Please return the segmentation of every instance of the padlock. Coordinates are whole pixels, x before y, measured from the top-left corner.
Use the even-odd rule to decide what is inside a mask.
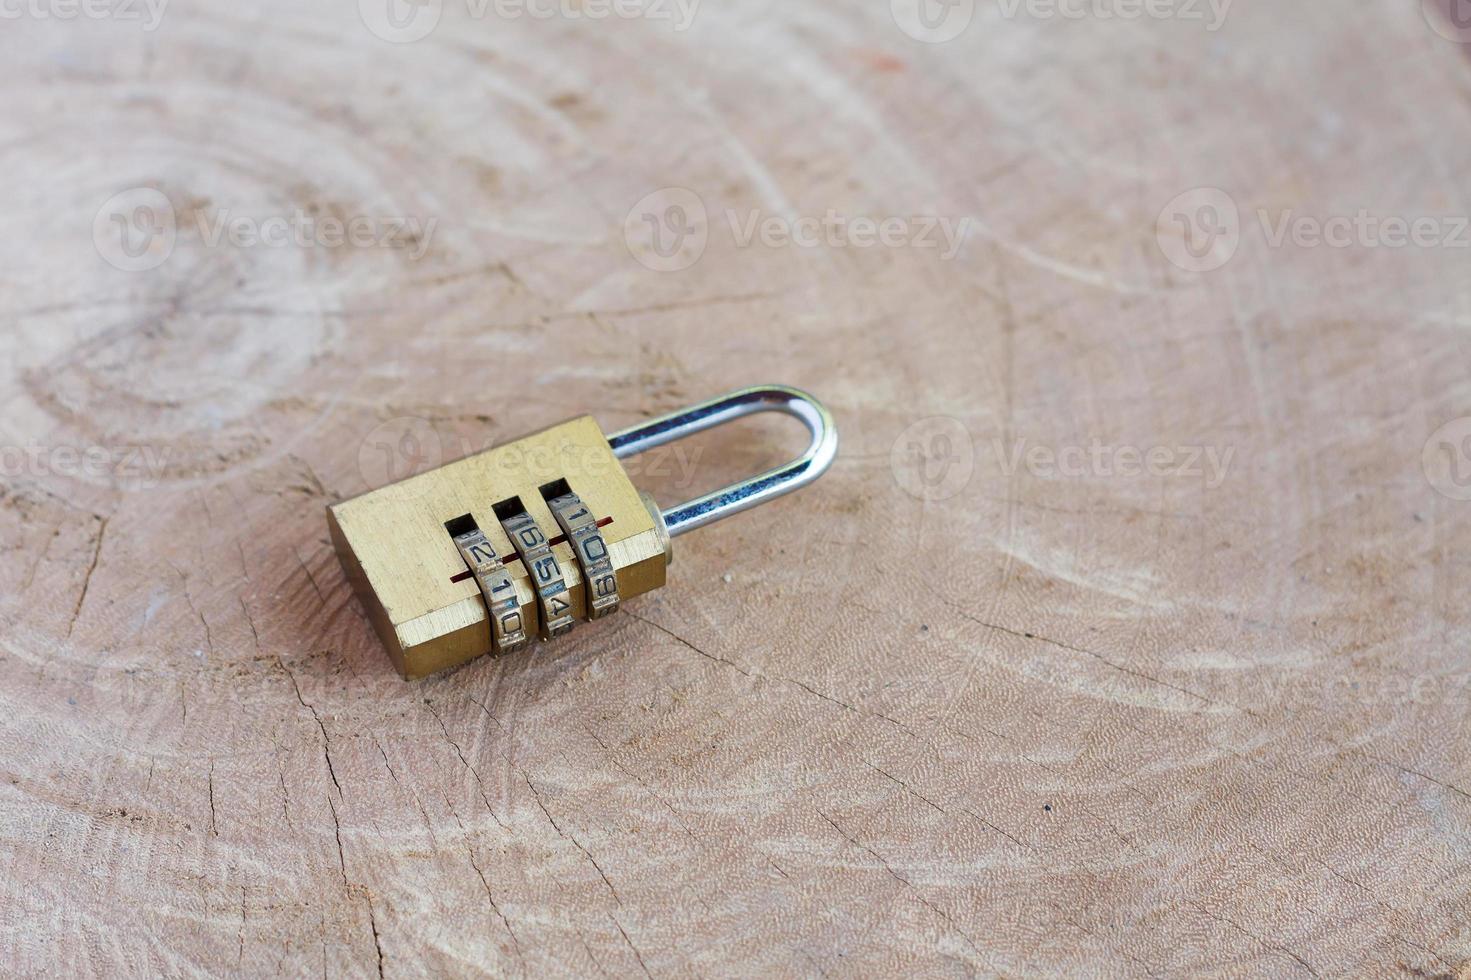
[[[421,678],[488,654],[509,655],[535,641],[565,636],[582,621],[603,618],[628,600],[663,586],[672,556],[671,539],[810,484],[826,471],[837,454],[837,430],[831,414],[809,394],[782,385],[747,388],[606,436],[591,416],[583,416],[327,508],[333,546],[395,665],[405,678]],[[743,416],[777,410],[802,420],[812,437],[805,454],[783,466],[667,510],[635,487],[619,461]]]

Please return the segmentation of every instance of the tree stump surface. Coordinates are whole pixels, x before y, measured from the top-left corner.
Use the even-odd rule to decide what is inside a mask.
[[[1035,4],[981,3],[956,38],[920,31],[906,4],[733,0],[671,17],[522,16],[456,0],[401,20],[362,5],[176,0],[159,20],[21,15],[5,23],[3,370],[0,603],[0,960],[8,974],[642,975],[866,974],[1467,976],[1471,971],[1468,532],[1467,250],[1471,61],[1416,4],[1238,3],[1212,31],[1207,3],[1164,17],[1049,16]],[[837,464],[814,488],[678,540],[668,588],[556,643],[409,684],[396,676],[330,548],[324,508],[402,475],[589,411],[610,431],[738,386],[798,384],[832,407],[844,441]],[[643,463],[635,477],[667,504],[782,460],[801,436],[782,419],[738,423]],[[1419,242],[1392,244],[1394,220],[1430,219]],[[358,241],[329,242],[332,218]]]

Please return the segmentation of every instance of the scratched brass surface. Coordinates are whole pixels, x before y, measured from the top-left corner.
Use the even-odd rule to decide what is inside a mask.
[[[334,546],[394,664],[407,679],[426,676],[490,652],[492,644],[484,602],[474,579],[452,580],[467,569],[444,523],[470,513],[500,556],[517,554],[491,507],[496,503],[518,495],[526,510],[551,537],[561,532],[539,488],[563,478],[601,520],[613,519],[603,530],[622,596],[629,599],[665,584],[666,550],[648,510],[593,417],[583,416],[327,508]],[[570,544],[563,542],[552,546],[569,587],[573,616],[579,621],[587,619],[584,580]],[[533,627],[541,621],[527,570],[519,560],[507,563],[526,623]]]

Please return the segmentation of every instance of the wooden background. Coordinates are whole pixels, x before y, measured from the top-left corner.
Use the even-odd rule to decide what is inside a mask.
[[[1074,20],[984,0],[958,38],[916,41],[882,1],[705,0],[687,31],[668,20],[507,17],[446,0],[434,33],[410,44],[383,41],[351,3],[173,1],[160,21],[41,17],[37,3],[3,24],[0,444],[0,964],[7,973],[426,975],[1471,975],[1469,504],[1421,465],[1431,433],[1470,412],[1468,250],[1270,242],[1280,216],[1433,216],[1451,228],[1471,207],[1471,61],[1409,1],[1356,4],[1239,0],[1217,31],[1187,17]],[[771,380],[810,388],[838,414],[844,449],[817,488],[681,540],[669,587],[557,645],[412,684],[395,676],[329,549],[323,509],[411,465],[451,458],[587,410],[611,429],[734,387]],[[821,216],[971,219],[959,248],[742,245],[728,218]],[[780,420],[724,429],[638,477],[668,502],[782,458],[801,434]],[[435,228],[387,247],[210,243],[218,219],[298,214],[416,219]],[[1191,272],[1171,200],[1207,186],[1239,208],[1239,244],[1222,268]],[[687,188],[707,211],[673,272],[626,234],[666,188]],[[154,269],[127,271],[109,200],[163,196],[177,236]],[[1101,463],[1064,471],[1015,451],[1072,454],[1095,445],[1230,459],[1218,480],[1204,464],[1133,476]],[[1229,220],[1186,196],[1186,220]]]

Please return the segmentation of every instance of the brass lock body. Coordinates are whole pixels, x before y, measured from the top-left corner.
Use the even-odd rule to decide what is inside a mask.
[[[536,639],[553,639],[616,610],[625,601],[664,586],[674,537],[808,484],[824,473],[837,452],[837,433],[829,413],[813,398],[793,388],[770,386],[739,391],[607,436],[591,416],[583,416],[327,508],[333,546],[394,663],[405,679],[421,678],[490,653],[514,654]],[[619,460],[744,415],[767,410],[783,411],[805,421],[813,437],[807,454],[784,466],[664,512],[634,486]]]

